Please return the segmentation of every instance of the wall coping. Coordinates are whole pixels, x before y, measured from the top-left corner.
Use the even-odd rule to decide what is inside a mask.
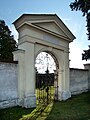
[[[90,71],[88,69],[84,69],[74,68],[70,68],[70,70],[74,70],[83,71]]]
[[[10,62],[0,61],[0,64],[18,64],[18,61],[12,61]]]

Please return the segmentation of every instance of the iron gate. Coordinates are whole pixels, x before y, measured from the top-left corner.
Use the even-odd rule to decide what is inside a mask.
[[[56,69],[56,65],[53,58],[48,54],[48,52],[42,52],[38,58],[35,60],[37,60],[36,63],[37,63],[36,69],[36,90],[37,104],[42,104],[46,105],[50,103],[55,100],[58,100],[58,76],[57,78],[58,73],[55,71],[57,71]],[[41,71],[40,72],[39,69],[38,70],[37,67],[39,67]],[[53,69],[53,70],[51,69],[52,67]],[[43,70],[45,71],[43,72],[42,72]],[[38,60],[38,64],[37,62]],[[43,69],[41,69],[42,67]],[[53,62],[52,60],[53,59]]]
[[[42,104],[46,105],[54,101],[54,100],[58,100],[58,87],[57,74],[53,73],[49,73],[48,67],[45,73],[46,74],[41,74],[36,71],[36,90],[37,100],[37,104]]]

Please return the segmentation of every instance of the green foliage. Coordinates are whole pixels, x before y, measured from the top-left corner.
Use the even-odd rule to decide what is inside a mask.
[[[90,0],[76,0],[73,2],[71,2],[70,6],[72,10],[77,10],[75,11],[79,10],[82,11],[84,17],[86,13],[87,14],[89,12],[90,8]]]
[[[90,12],[88,13],[87,14],[86,20],[87,22],[87,28],[88,34],[87,32],[88,38],[89,41],[90,39]]]
[[[73,2],[71,2],[70,7],[72,11],[75,10],[77,11],[78,10],[82,11],[84,17],[86,14],[87,27],[88,35],[87,33],[88,37],[88,40],[90,40],[90,0],[76,0]]]
[[[12,53],[15,49],[17,47],[16,42],[14,39],[13,35],[11,35],[11,31],[9,29],[7,25],[6,25],[4,20],[0,20],[0,61],[11,62],[13,61],[13,54]]]
[[[89,41],[90,39],[90,0],[76,0],[73,2],[71,2],[70,7],[72,11],[74,10],[78,11],[76,10],[80,10],[83,14],[83,16],[86,16],[87,27],[86,25],[87,29],[88,33],[87,32],[88,38]],[[90,47],[89,50],[84,50],[84,54],[82,54],[82,60],[85,60],[90,59]]]
[[[82,60],[86,60],[86,62],[89,58],[90,60],[90,45],[88,50],[84,50],[84,53],[82,55]]]

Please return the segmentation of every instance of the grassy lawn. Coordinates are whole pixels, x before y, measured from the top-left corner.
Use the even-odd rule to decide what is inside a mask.
[[[66,101],[59,102],[55,102],[49,115],[46,120],[90,120],[90,92],[86,93],[84,93],[80,95],[74,96],[70,99]]]
[[[84,94],[74,96],[68,100],[66,101],[59,102],[55,102],[53,105],[49,105],[49,106],[45,108],[45,107],[33,109],[27,109],[19,107],[15,107],[6,109],[0,110],[0,120],[20,120],[18,119],[23,120],[90,120],[90,92],[86,92],[88,93],[82,93]]]
[[[31,109],[32,108],[28,109],[20,107],[11,107],[13,108],[9,108],[0,110],[0,120],[20,120],[18,119],[22,118],[23,115],[26,115],[31,113],[34,109],[35,108]]]

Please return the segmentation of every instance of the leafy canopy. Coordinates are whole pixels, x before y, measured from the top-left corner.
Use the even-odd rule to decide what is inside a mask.
[[[15,36],[11,35],[11,31],[10,31],[8,26],[6,25],[4,20],[0,20],[0,61],[7,62],[12,62],[13,60],[13,54],[12,53],[15,49],[16,47],[17,49],[16,40],[15,42],[14,37]]]
[[[88,38],[89,41],[90,39],[90,0],[76,0],[73,2],[71,2],[70,7],[72,11],[74,10],[78,11],[76,10],[80,10],[83,14],[83,16],[86,16],[87,27],[86,25],[87,29],[88,33],[87,32]],[[90,46],[88,50],[84,50],[84,53],[82,55],[82,60],[86,59],[84,60],[90,59]]]

